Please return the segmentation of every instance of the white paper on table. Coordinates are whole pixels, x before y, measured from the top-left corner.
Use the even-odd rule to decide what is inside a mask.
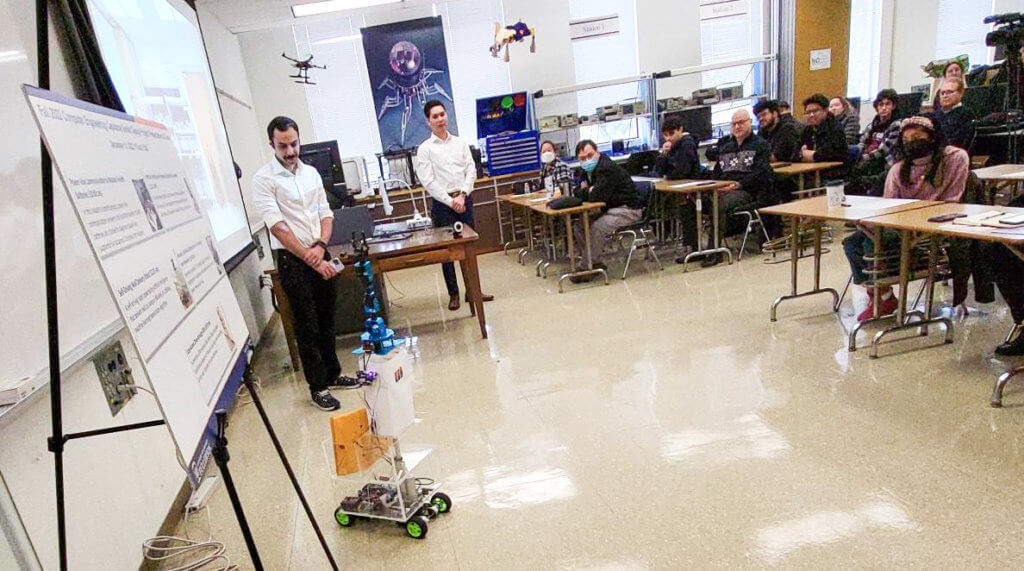
[[[918,202],[920,201],[916,199],[900,199],[875,197],[855,196],[847,195],[844,200],[849,206],[860,210],[881,210]]]
[[[677,189],[692,188],[696,187],[705,186],[709,186],[714,183],[711,181],[693,181],[691,182],[681,183],[669,186],[671,187],[668,188]]]

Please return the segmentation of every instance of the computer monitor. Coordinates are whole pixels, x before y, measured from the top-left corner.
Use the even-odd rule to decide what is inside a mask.
[[[666,113],[662,119],[663,122],[670,117],[678,117],[682,123],[683,129],[691,134],[699,141],[710,139],[713,135],[712,127],[711,110],[711,106],[697,106]]]
[[[364,236],[368,238],[374,235],[374,221],[373,216],[368,207],[364,205],[337,209],[333,210],[332,234],[329,244],[331,246],[350,243],[355,235],[357,237]]]
[[[337,141],[326,141],[300,145],[300,160],[305,163],[317,169],[321,176],[325,189],[337,185],[344,184],[345,179]]]
[[[898,94],[898,98],[896,116],[900,118],[905,118],[920,114],[922,102],[925,94],[920,92],[913,92],[911,93],[904,93]]]
[[[487,136],[524,131],[527,127],[527,92],[519,92],[477,99],[476,103],[477,123],[477,137],[483,139]]]
[[[1006,92],[1006,83],[983,86],[976,86],[966,88],[962,101],[963,105],[976,119],[980,119],[994,112],[999,112],[1003,110],[1004,101]]]

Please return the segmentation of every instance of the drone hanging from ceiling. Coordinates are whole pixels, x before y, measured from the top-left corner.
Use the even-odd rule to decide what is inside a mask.
[[[326,65],[319,66],[312,63],[314,56],[310,55],[306,58],[301,60],[289,57],[282,51],[282,57],[294,63],[290,64],[297,69],[296,75],[289,75],[290,78],[296,79],[295,83],[310,85],[316,85],[315,82],[310,81],[309,72],[312,69],[327,69]]]
[[[503,61],[509,62],[509,44],[523,42],[527,36],[531,38],[530,51],[532,53],[536,51],[535,38],[535,29],[531,28],[523,22],[519,21],[513,25],[502,27],[499,23],[495,23],[494,43],[490,46],[489,51],[493,57],[498,58],[500,52],[503,47],[505,51]]]

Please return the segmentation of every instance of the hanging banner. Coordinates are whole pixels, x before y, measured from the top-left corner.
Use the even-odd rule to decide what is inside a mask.
[[[437,16],[388,24],[361,29],[362,39],[371,89],[375,106],[382,148],[385,153],[415,147],[430,137],[430,130],[423,112],[423,104],[432,99],[437,99],[446,106],[449,131],[458,135],[449,69],[441,17]]]
[[[248,339],[248,330],[215,245],[207,218],[202,213],[166,126],[29,86],[23,86],[27,100],[64,187],[138,353],[176,447],[193,466],[204,463],[202,441],[211,416]]]

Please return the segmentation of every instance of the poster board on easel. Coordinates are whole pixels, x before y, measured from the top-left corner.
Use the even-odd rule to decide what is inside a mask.
[[[166,127],[145,120],[29,86],[23,86],[27,101],[64,187],[151,384],[175,446],[184,458],[195,460],[201,452],[209,420],[233,372],[237,369],[249,333],[214,243],[208,221],[202,213]]]

